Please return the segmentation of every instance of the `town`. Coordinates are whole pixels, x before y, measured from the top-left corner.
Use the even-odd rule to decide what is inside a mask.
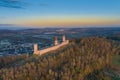
[[[48,29],[44,28],[46,29],[42,28],[44,29],[31,29],[15,30],[0,30],[0,56],[15,55],[28,54],[32,54],[34,53],[34,49],[33,48],[35,47],[33,47],[36,42],[38,44],[38,48],[40,49],[44,49],[54,45],[54,37],[57,36],[58,36],[59,41],[61,44],[62,40],[61,36],[65,34],[68,39],[78,38],[90,36],[109,36],[113,35],[117,36],[118,33],[119,35],[120,28],[93,28],[95,29],[87,28],[58,28],[54,29],[56,28],[51,29],[47,28]]]

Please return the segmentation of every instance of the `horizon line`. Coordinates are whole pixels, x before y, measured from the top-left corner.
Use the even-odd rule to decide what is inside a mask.
[[[20,28],[19,26],[19,28],[17,27],[13,29],[14,28],[10,29],[12,28],[0,28],[0,30],[27,30],[32,29],[30,30],[39,29],[68,29],[77,28],[86,29],[90,29],[95,28],[93,29],[97,28],[101,29],[99,28],[120,28],[120,26],[100,26],[102,27],[98,26],[100,27],[93,26],[89,27],[91,26],[87,27],[40,27],[32,28],[34,27],[29,28],[31,27],[27,28],[29,27],[24,28]]]

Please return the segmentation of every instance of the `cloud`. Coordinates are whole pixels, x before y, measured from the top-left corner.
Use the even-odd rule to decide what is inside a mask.
[[[19,0],[0,0],[0,7],[13,8],[21,9],[24,8],[23,5],[24,3]]]
[[[0,0],[0,7],[10,8],[23,9],[27,6],[26,5],[28,6],[29,4],[29,6],[34,5],[44,6],[48,6],[48,4],[44,3],[38,3],[36,4],[28,2],[29,1],[27,0],[27,2],[26,2],[22,0]]]
[[[15,24],[0,24],[0,26],[15,26]]]

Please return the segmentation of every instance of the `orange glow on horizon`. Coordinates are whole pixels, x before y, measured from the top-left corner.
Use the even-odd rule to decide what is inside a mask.
[[[102,20],[96,19],[90,20],[84,19],[80,19],[76,20],[78,19],[74,20],[68,20],[70,19],[66,20],[60,20],[54,19],[56,20],[52,19],[50,20],[38,20],[28,21],[24,23],[25,25],[34,26],[79,26],[92,25],[113,25],[120,24],[120,20]]]
[[[15,21],[11,22],[14,23],[15,23],[19,25],[30,26],[44,26],[42,27],[47,26],[45,27],[54,26],[93,26],[108,25],[120,25],[120,19],[118,18],[108,18],[94,17],[88,17],[90,18],[84,17],[49,17],[51,18],[47,17],[49,18],[33,18],[23,19],[19,19]]]

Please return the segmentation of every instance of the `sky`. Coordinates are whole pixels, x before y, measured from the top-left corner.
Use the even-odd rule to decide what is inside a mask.
[[[31,28],[37,27],[41,28],[42,27],[94,27],[103,27],[120,26],[120,0],[0,0],[0,26],[1,28],[5,27],[9,28],[20,27],[33,27]]]

